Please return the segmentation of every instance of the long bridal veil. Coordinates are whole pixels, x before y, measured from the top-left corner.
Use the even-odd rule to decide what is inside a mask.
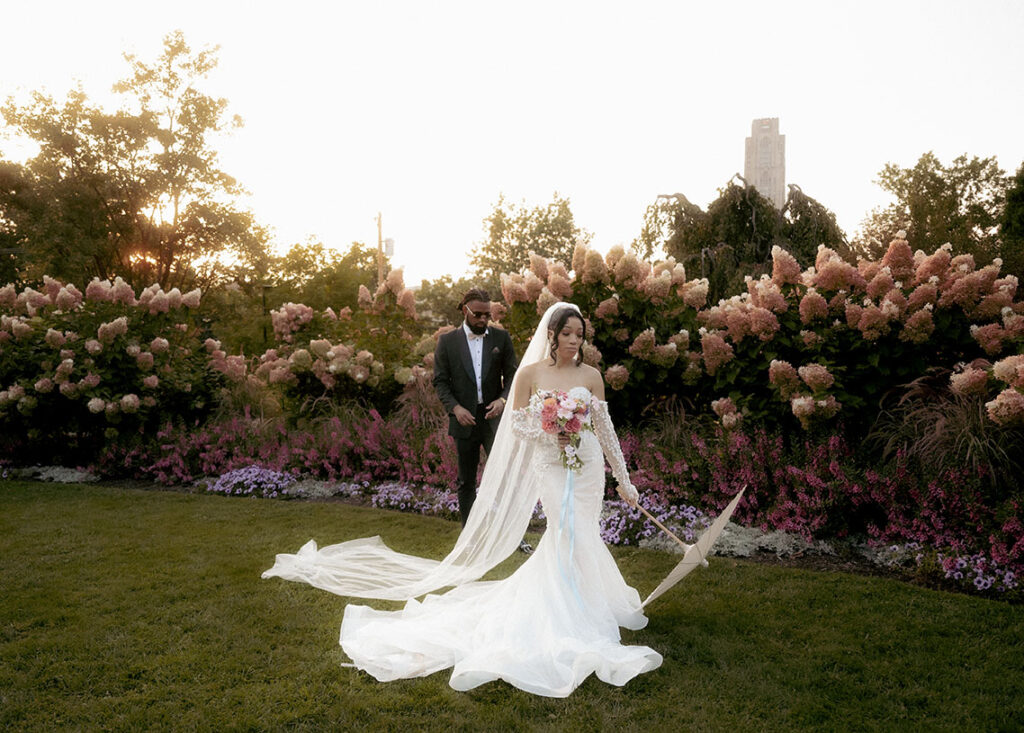
[[[447,586],[454,586],[477,579],[516,550],[526,530],[539,496],[535,475],[531,468],[535,442],[520,439],[511,428],[512,407],[507,407],[501,417],[491,453],[487,459],[476,499],[466,525],[451,552],[439,561],[396,552],[383,543],[380,537],[363,538],[320,548],[311,540],[295,554],[278,554],[273,567],[263,573],[262,578],[276,577],[303,582],[339,595],[392,600],[408,600]],[[543,360],[549,351],[548,328],[552,314],[561,308],[577,306],[567,303],[556,303],[545,312],[520,362],[520,367]],[[509,394],[514,396],[521,369],[513,379]]]

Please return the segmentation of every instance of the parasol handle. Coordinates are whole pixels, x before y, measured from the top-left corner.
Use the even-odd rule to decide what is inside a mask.
[[[644,515],[645,515],[659,528],[680,545],[685,553],[691,546],[685,543],[666,527],[641,505],[640,506],[639,501],[636,505]]]

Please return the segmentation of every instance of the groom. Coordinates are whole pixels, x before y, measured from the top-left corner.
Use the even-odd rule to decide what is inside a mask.
[[[449,433],[455,440],[458,457],[458,497],[462,526],[466,524],[476,493],[476,479],[481,447],[490,454],[499,418],[505,407],[514,373],[518,363],[510,336],[504,329],[487,326],[491,316],[490,296],[484,289],[472,288],[462,298],[459,307],[464,317],[463,325],[439,337],[434,356],[434,386],[449,415]]]

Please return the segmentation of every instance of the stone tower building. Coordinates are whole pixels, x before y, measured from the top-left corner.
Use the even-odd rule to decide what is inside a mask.
[[[786,202],[785,183],[785,136],[779,133],[779,118],[763,118],[753,120],[750,137],[746,138],[744,176],[747,183],[755,187],[758,192],[773,202],[780,210]]]

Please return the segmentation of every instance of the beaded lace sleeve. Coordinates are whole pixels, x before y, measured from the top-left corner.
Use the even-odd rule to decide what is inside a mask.
[[[550,442],[550,436],[541,429],[540,422],[535,412],[528,407],[513,410],[511,417],[511,427],[514,433],[523,439],[535,441],[539,441]]]
[[[617,490],[621,497],[628,501],[636,501],[639,493],[631,483],[619,442],[608,411],[607,402],[595,398],[592,402],[592,423],[596,435],[618,485]]]

